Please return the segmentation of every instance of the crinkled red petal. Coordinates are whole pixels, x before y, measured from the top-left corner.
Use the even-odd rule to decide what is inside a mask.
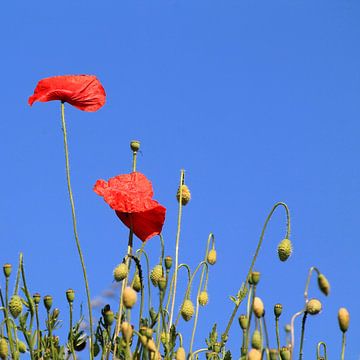
[[[134,234],[141,240],[144,242],[152,237],[161,233],[165,218],[166,208],[159,204],[154,200],[153,201],[154,206],[152,209],[145,211],[133,213],[130,214],[117,211],[115,212],[120,219],[128,228],[133,230]]]
[[[65,75],[46,78],[39,81],[34,91],[33,95],[29,97],[28,102],[31,106],[35,101],[45,102],[55,100],[59,100],[63,102],[67,102],[72,105],[81,110],[89,112],[97,111],[100,108],[105,104],[106,96],[105,91],[99,80],[94,75]]]

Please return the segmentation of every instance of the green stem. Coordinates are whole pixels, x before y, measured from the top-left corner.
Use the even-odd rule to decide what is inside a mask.
[[[178,270],[183,267],[185,267],[187,271],[188,278],[187,289],[184,296],[183,303],[186,298],[187,300],[188,295],[189,286],[191,279],[191,272],[189,266],[186,264],[181,264],[178,266]],[[175,326],[176,328],[180,317],[181,312],[181,308],[180,306],[174,325],[175,323]]]
[[[259,253],[263,240],[267,226],[272,216],[276,209],[280,206],[284,207],[286,214],[287,219],[286,234],[286,238],[290,237],[291,224],[290,223],[290,214],[288,206],[284,202],[279,202],[274,205],[265,221],[260,237],[256,250],[249,269],[245,282],[245,286],[247,286],[247,282],[252,271]],[[222,336],[222,346],[226,340],[232,324],[243,299],[240,299],[237,304],[236,304],[228,322],[227,326]]]
[[[179,248],[180,232],[181,228],[182,206],[182,193],[181,188],[184,183],[184,170],[182,169],[180,173],[180,180],[179,189],[180,189],[179,193],[178,208],[177,231],[176,237],[175,252],[175,263],[174,278],[173,291],[171,307],[169,322],[169,331],[170,331],[173,321],[176,294],[177,286],[178,265],[179,261]]]
[[[76,354],[74,349],[73,336],[73,306],[71,302],[69,302],[69,313],[70,320],[69,318],[70,326],[70,350],[74,360],[76,360]]]
[[[86,269],[83,254],[81,248],[77,230],[77,222],[76,218],[75,207],[72,190],[71,184],[70,173],[70,169],[68,147],[67,134],[65,118],[64,104],[65,103],[61,102],[61,115],[63,135],[64,147],[65,152],[66,174],[68,191],[72,214],[73,230],[76,244],[82,268],[83,274],[86,290],[88,311],[89,315],[90,338],[89,342],[90,348],[90,359],[93,360],[93,345],[92,347],[93,339],[93,325],[92,312],[90,292],[89,287]]]
[[[248,351],[248,350],[250,334],[250,330],[252,314],[253,304],[255,296],[255,287],[252,285],[250,285],[249,294],[248,292],[247,311],[247,318],[248,320],[246,330],[245,338],[245,342],[244,349],[246,355]]]
[[[266,345],[266,350],[267,356],[269,359],[269,348],[270,350],[269,341],[269,337],[268,333],[267,328],[265,317],[265,313],[262,318],[263,323],[264,327],[265,338],[266,342],[265,341]]]
[[[327,360],[327,350],[326,343],[325,343],[321,341],[317,345],[317,360],[319,360],[321,357],[321,352],[320,348],[322,345],[323,349],[323,355],[324,353],[323,358],[326,360]]]
[[[37,334],[37,350],[39,351],[43,350],[41,348],[41,337],[40,326],[39,319],[38,308],[38,304],[35,304],[35,314],[36,318]],[[42,355],[42,352],[41,353]]]
[[[0,297],[5,320],[6,330],[8,336],[10,348],[11,356],[12,359],[17,359],[18,357],[16,352],[14,348],[14,344],[12,338],[10,323],[10,319],[8,315],[8,311],[6,307],[5,308],[5,304],[2,293],[1,288],[0,289]]]
[[[343,332],[342,337],[342,345],[341,356],[341,360],[344,360],[345,356],[346,339],[346,332]]]
[[[278,350],[278,354],[280,354],[280,341],[279,324],[279,319],[277,316],[275,319],[276,332],[277,346]]]

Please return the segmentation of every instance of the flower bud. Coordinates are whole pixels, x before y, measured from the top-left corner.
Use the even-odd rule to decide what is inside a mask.
[[[317,299],[312,299],[308,301],[306,305],[306,312],[310,314],[311,315],[315,315],[319,313],[322,309],[322,305],[320,301]]]
[[[183,318],[185,321],[189,321],[192,317],[194,314],[194,307],[192,302],[190,299],[186,299],[183,304],[181,308],[181,314]]]
[[[161,333],[160,340],[161,338],[161,343],[165,345],[168,343],[169,343],[170,339],[170,334],[164,331]]]
[[[251,349],[248,354],[248,360],[261,360],[262,356],[262,354],[259,350],[255,349]]]
[[[186,206],[191,199],[191,194],[188,187],[185,184],[180,186],[177,192],[177,193],[176,197],[179,202],[180,200],[180,190],[182,193],[181,195],[182,205]]]
[[[126,343],[130,343],[130,341],[132,337],[133,333],[133,329],[131,325],[127,322],[125,321],[121,323],[121,329],[122,335],[126,342]]]
[[[165,264],[165,266],[166,270],[170,270],[171,269],[173,260],[171,256],[166,256],[164,260]]]
[[[149,312],[150,314],[151,321],[154,323],[156,322],[158,318],[158,314],[154,309],[152,306]]]
[[[127,277],[128,273],[128,266],[124,263],[122,263],[118,265],[113,271],[114,280],[117,282],[119,282],[123,280]]]
[[[270,360],[278,360],[278,350],[276,349],[271,349],[269,350]]]
[[[290,333],[291,331],[291,324],[286,324],[284,328],[284,329],[286,333]]]
[[[162,277],[159,278],[158,282],[158,286],[161,291],[164,291],[166,288],[167,283],[166,278],[162,276]]]
[[[153,329],[148,327],[147,327],[145,331],[145,335],[147,338],[148,339],[152,339],[153,333]]]
[[[257,285],[260,279],[260,272],[255,272],[255,271],[251,273],[249,279],[249,283],[252,285]]]
[[[53,301],[53,299],[51,295],[46,295],[43,299],[44,305],[47,311],[49,311],[51,308]]]
[[[246,330],[248,325],[248,319],[246,315],[245,314],[241,314],[243,315],[240,315],[238,321],[239,319],[239,323],[242,330]]]
[[[279,318],[282,312],[282,304],[276,304],[274,307],[274,314],[276,318]]]
[[[139,274],[136,273],[134,276],[132,283],[132,288],[137,292],[139,292],[141,289],[141,280]]]
[[[261,350],[262,346],[262,340],[261,335],[259,330],[255,330],[253,333],[252,339],[251,342],[253,348],[259,350]]]
[[[350,317],[349,313],[346,308],[340,308],[338,312],[338,320],[341,331],[345,333],[348,329],[349,325]]]
[[[60,313],[60,310],[57,308],[55,308],[52,313],[52,317],[55,319],[57,319]]]
[[[198,301],[201,306],[203,306],[207,305],[209,297],[208,298],[208,294],[207,291],[201,291],[198,298]]]
[[[34,302],[36,305],[40,303],[41,299],[41,295],[39,293],[35,293],[34,295],[33,293],[33,298]]]
[[[133,152],[135,152],[139,151],[140,147],[140,142],[137,140],[132,140],[130,143],[130,147]]]
[[[179,347],[177,351],[176,350],[175,360],[186,360],[186,356],[185,349],[183,347]]]
[[[22,311],[23,306],[22,303],[21,298],[17,295],[13,295],[10,300],[9,303],[9,310],[11,314],[14,318],[17,318],[20,314]]]
[[[25,353],[27,349],[27,347],[25,343],[23,341],[19,340],[17,342],[17,346],[19,350],[20,353]]]
[[[261,318],[263,316],[264,312],[264,306],[262,301],[259,297],[255,297],[254,299],[253,306],[253,311],[255,315],[257,318]]]
[[[163,270],[162,265],[158,264],[152,270],[150,276],[151,281],[156,288],[157,288],[159,279],[163,276]]]
[[[291,358],[291,354],[290,350],[286,347],[282,347],[280,350],[280,356],[281,360],[290,360]]]
[[[75,295],[75,291],[72,289],[68,289],[66,292],[66,296],[68,303],[72,303],[74,301]]]
[[[207,259],[208,264],[213,265],[216,263],[217,259],[217,253],[215,249],[212,249],[208,252]]]
[[[12,270],[12,265],[7,263],[8,264],[4,264],[3,267],[3,271],[6,278],[9,278],[11,274]]]
[[[318,277],[317,282],[318,280],[318,285],[321,291],[327,296],[329,295],[330,291],[330,285],[327,279],[323,274],[319,274]]]
[[[114,320],[114,315],[113,311],[109,309],[110,310],[106,310],[103,314],[104,322],[106,326],[111,326],[113,324]]]
[[[134,289],[130,287],[126,287],[124,290],[123,295],[123,302],[124,306],[128,309],[132,308],[135,304],[137,300],[137,295]]]
[[[292,244],[290,240],[288,239],[284,239],[279,243],[278,248],[278,255],[280,260],[284,262],[285,261],[289,258],[292,252]]]
[[[3,360],[7,359],[8,355],[8,344],[5,338],[1,338],[0,341],[0,358]]]

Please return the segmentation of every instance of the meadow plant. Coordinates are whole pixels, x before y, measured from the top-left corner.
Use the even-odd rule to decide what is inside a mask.
[[[191,206],[191,193],[185,181],[185,172],[181,169],[178,189],[173,189],[178,205],[177,228],[175,238],[175,253],[171,255],[166,254],[165,243],[161,234],[166,214],[166,208],[154,200],[152,184],[137,168],[137,155],[140,149],[140,141],[131,141],[132,162],[130,173],[116,176],[108,180],[97,180],[93,190],[103,198],[123,224],[129,229],[128,244],[113,271],[113,279],[120,288],[117,307],[114,311],[108,303],[102,307],[100,319],[94,324],[91,299],[85,264],[78,235],[74,200],[72,194],[65,114],[65,102],[85,111],[96,111],[105,104],[105,91],[96,77],[87,75],[61,76],[41,80],[28,102],[59,100],[65,153],[66,177],[70,203],[74,236],[82,268],[87,300],[87,329],[82,328],[84,317],[74,320],[73,311],[76,298],[74,289],[68,289],[65,294],[68,305],[68,316],[61,320],[68,325],[68,336],[61,340],[57,334],[60,322],[60,310],[53,306],[54,301],[51,295],[42,296],[37,293],[31,293],[25,274],[23,255],[19,256],[18,268],[14,277],[12,264],[3,264],[5,293],[0,289],[1,308],[3,315],[0,331],[0,359],[18,359],[24,354],[32,359],[76,359],[81,351],[87,348],[90,359],[97,357],[104,359],[174,359],[179,360],[196,359],[202,356],[209,360],[230,360],[234,356],[243,359],[302,359],[307,317],[319,314],[322,309],[321,300],[308,297],[309,286],[312,275],[316,271],[319,290],[327,297],[330,293],[329,280],[315,267],[310,268],[304,291],[304,306],[292,318],[290,324],[286,324],[286,342],[281,342],[279,324],[284,307],[280,302],[273,306],[275,344],[270,344],[266,318],[271,312],[267,312],[258,288],[261,283],[261,273],[254,268],[268,224],[277,208],[285,209],[286,221],[284,238],[279,241],[277,252],[280,261],[285,262],[292,254],[292,243],[290,239],[290,211],[285,203],[279,202],[274,205],[266,219],[253,257],[244,280],[236,294],[230,297],[234,307],[224,330],[219,336],[216,323],[211,330],[204,346],[198,348],[195,342],[196,331],[200,320],[200,308],[207,306],[209,299],[208,286],[210,274],[217,261],[214,234],[210,233],[205,244],[204,256],[193,271],[188,265],[180,262],[179,254],[183,206]],[[152,269],[145,247],[148,240],[156,236],[160,239],[160,259]],[[346,333],[349,327],[350,316],[346,308],[340,308],[338,315],[339,326],[342,333],[341,360],[345,355]],[[237,333],[242,342],[238,349],[228,349],[227,344],[230,330],[236,317],[240,327]],[[302,315],[299,348],[299,354],[295,354],[295,320]],[[181,321],[192,322],[192,330],[189,343],[185,343],[182,332]],[[316,351],[317,360],[328,359],[326,344],[319,340]],[[186,276],[187,285],[184,293],[179,293],[178,284],[179,276]],[[143,242],[140,248],[134,249],[135,236]],[[9,281],[14,280],[14,291],[10,294]],[[245,312],[237,316],[242,303]],[[45,324],[40,324],[40,318],[45,318]],[[181,302],[180,308],[175,307],[176,302]]]

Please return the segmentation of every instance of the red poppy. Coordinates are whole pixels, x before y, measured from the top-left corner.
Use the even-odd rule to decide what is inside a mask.
[[[129,174],[119,175],[108,180],[98,180],[94,186],[94,190],[98,195],[103,196],[104,199],[115,212],[120,219],[127,227],[132,229],[135,235],[139,237],[143,242],[156,235],[160,234],[165,220],[165,215],[166,209],[156,201],[152,199],[153,195],[152,183],[140,172],[133,172]]]
[[[56,76],[43,79],[38,82],[33,95],[29,97],[28,102],[30,106],[36,101],[45,102],[55,100],[59,100],[70,104],[83,111],[92,112],[96,111],[104,105],[106,96],[105,91],[98,79],[93,75],[65,75],[63,76]]]

